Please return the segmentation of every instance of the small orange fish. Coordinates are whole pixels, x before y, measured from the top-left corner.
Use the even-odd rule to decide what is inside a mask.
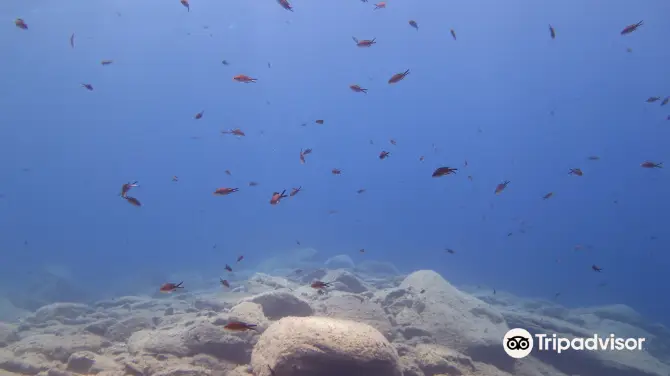
[[[579,168],[574,168],[569,170],[569,175],[583,176],[583,173],[581,169]]]
[[[323,289],[331,286],[331,283],[328,283],[320,281],[316,281],[311,284],[311,286],[312,288],[317,289]]]
[[[220,277],[220,281],[221,285],[225,286],[226,288],[230,288],[230,285],[228,281],[221,278]]]
[[[292,197],[299,193],[301,191],[302,187],[301,186],[297,188],[292,188],[291,192],[290,193],[290,197]]]
[[[90,91],[93,91],[94,89],[92,85],[91,84],[83,83],[82,82],[81,86],[86,89]]]
[[[170,293],[180,288],[183,288],[182,283],[183,285],[183,281],[177,284],[171,283],[166,283],[161,286],[159,290],[160,292],[165,293]]]
[[[643,21],[640,21],[640,22],[626,26],[620,33],[622,35],[630,34],[631,33],[635,31],[641,26],[643,25]]]
[[[510,182],[511,181],[504,181],[504,182],[497,185],[495,190],[494,192],[495,194],[499,194],[504,191]]]
[[[432,173],[432,177],[439,177],[456,173],[458,169],[457,168],[443,167],[439,167]]]
[[[190,5],[188,1],[189,0],[180,0],[181,4],[185,7],[186,7],[188,12],[190,12]]]
[[[553,192],[550,192],[548,193],[543,196],[543,200],[546,200],[552,197],[553,196]]]
[[[286,190],[283,190],[281,193],[277,192],[273,192],[270,202],[271,205],[275,205],[279,204],[282,198],[285,198],[289,196],[285,195]]]
[[[360,86],[356,84],[353,84],[349,86],[352,91],[356,92],[360,92],[367,93],[368,91],[368,89],[363,88]]]
[[[213,193],[214,195],[218,195],[222,196],[224,195],[228,195],[235,192],[238,192],[239,188],[229,188],[224,187],[220,188],[217,188]]]
[[[388,81],[389,84],[393,84],[398,82],[404,79],[410,72],[409,68],[408,70],[405,71],[401,73],[397,73],[392,76]]]
[[[258,80],[256,78],[252,78],[246,75],[242,74],[241,74],[233,77],[233,80],[244,83],[254,83]]]
[[[140,207],[142,205],[139,200],[133,197],[129,196],[123,196],[123,198],[127,200],[127,202],[134,206]]]
[[[193,118],[197,120],[202,118],[204,113],[204,109],[203,111],[197,113]]]
[[[228,272],[232,272],[234,270],[227,264],[226,263],[224,269],[228,271]]]
[[[241,262],[244,258],[244,257],[245,256],[242,255],[238,256],[238,257],[236,261],[237,263]]]
[[[324,124],[324,120],[318,119],[320,120],[316,120],[315,122],[316,124],[320,124],[320,125]]]
[[[646,161],[642,163],[641,164],[640,166],[644,168],[662,168],[662,166],[663,162],[655,163],[656,162]]]
[[[19,18],[18,17],[15,21],[15,26],[21,29],[26,30],[28,29],[28,26],[23,19]]]
[[[226,131],[221,131],[222,134],[229,134],[237,136],[245,136],[245,133],[241,130],[239,128],[235,128],[237,129],[234,129]]]
[[[381,9],[387,8],[386,7],[386,2],[380,2],[376,4],[375,3],[375,7],[374,10]]]
[[[224,325],[224,329],[232,331],[243,331],[252,330],[256,331],[257,324],[250,324],[242,322],[232,321]]]
[[[339,169],[335,168],[334,167],[331,171],[332,174],[335,175],[339,175],[343,172]]]
[[[281,6],[286,10],[293,12],[293,8],[288,1],[289,0],[277,0],[280,5]]]
[[[364,39],[365,40],[360,40],[355,37],[352,37],[352,38],[358,47],[370,47],[375,44],[376,44],[376,38],[374,38],[370,40]]]
[[[386,151],[382,151],[379,155],[379,159],[383,160],[383,159],[387,158],[390,154],[390,152]]]
[[[411,21],[408,21],[409,25],[414,28],[418,31],[419,29],[417,22],[413,20],[409,20]]]

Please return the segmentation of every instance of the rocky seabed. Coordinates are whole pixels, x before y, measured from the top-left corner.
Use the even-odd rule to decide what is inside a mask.
[[[298,276],[282,277],[259,273],[240,283],[231,291],[218,290],[186,291],[164,296],[126,296],[93,304],[57,303],[46,305],[12,323],[0,323],[0,376],[66,376],[89,375],[112,376],[206,376],[213,375],[250,376],[401,376],[565,376],[670,376],[670,331],[660,325],[647,323],[633,309],[622,305],[569,309],[553,302],[524,299],[503,293],[465,292],[454,287],[436,272],[424,269],[405,276],[382,277],[367,275],[346,269],[315,269]],[[555,333],[567,337],[584,337],[598,334],[648,338],[643,352],[574,351],[560,354],[543,352],[518,360],[507,357],[502,347],[502,339],[507,329],[519,326],[533,332]],[[232,320],[258,324],[257,331],[233,332],[224,329],[224,325]],[[310,287],[312,280],[333,281],[332,285],[324,294]]]

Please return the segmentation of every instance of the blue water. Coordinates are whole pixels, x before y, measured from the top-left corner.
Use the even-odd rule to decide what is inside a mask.
[[[52,264],[62,265],[85,287],[99,291],[128,276],[193,271],[216,275],[242,254],[247,268],[301,246],[317,248],[322,259],[345,252],[358,261],[368,259],[391,261],[404,271],[434,268],[454,283],[487,286],[521,295],[551,299],[557,291],[568,306],[627,303],[653,320],[667,320],[669,283],[667,170],[640,168],[642,161],[669,161],[670,107],[644,101],[650,96],[670,96],[670,77],[667,73],[670,3],[661,1],[521,2],[455,2],[390,0],[386,9],[373,11],[372,1],[293,1],[295,12],[287,12],[274,1],[191,1],[190,13],[176,0],[96,2],[39,2],[0,2],[2,61],[0,128],[0,229],[0,279],[5,290],[20,289],[29,274]],[[141,184],[130,193],[144,204],[134,208],[119,197],[120,185],[135,179]],[[276,206],[269,205],[271,193],[302,185],[304,191]],[[432,170],[443,165],[460,168],[456,175],[431,179]],[[239,187],[239,192],[219,198],[211,194],[218,187]],[[350,37],[378,40],[370,49],[357,48]],[[645,25],[627,36],[619,35],[625,26],[643,20]],[[388,78],[409,68],[411,72],[403,81],[389,86]],[[231,79],[240,73],[259,79],[256,84],[242,84]],[[304,166],[299,163],[300,148],[313,148]],[[221,130],[241,128],[247,136],[221,135]],[[493,194],[497,183],[512,181],[501,195]],[[11,20],[21,16],[30,28],[22,31]],[[351,83],[369,89],[368,95],[350,91]],[[584,177],[568,175],[570,168],[582,168]],[[377,158],[382,149],[392,153],[385,161]],[[548,24],[555,26],[556,40],[549,37]],[[80,83],[92,83],[94,91],[83,90]],[[418,32],[407,24],[410,19],[418,21]],[[593,263],[603,268],[602,274],[590,270]],[[343,170],[340,176],[330,174],[333,167]],[[68,44],[75,32],[75,48]],[[203,119],[192,119],[202,109]]]

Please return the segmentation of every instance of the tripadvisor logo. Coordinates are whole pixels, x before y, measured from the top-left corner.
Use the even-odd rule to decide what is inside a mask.
[[[508,331],[503,338],[503,346],[506,353],[511,357],[518,359],[528,356],[535,347],[539,351],[553,351],[559,354],[565,350],[590,351],[639,351],[643,350],[643,343],[647,340],[644,338],[620,338],[611,333],[609,336],[601,336],[595,333],[593,336],[584,338],[577,337],[573,338],[568,338],[560,337],[555,334],[539,334],[531,335],[527,330],[520,328],[515,328]]]

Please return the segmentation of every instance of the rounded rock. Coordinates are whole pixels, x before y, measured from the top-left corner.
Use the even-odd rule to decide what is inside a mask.
[[[262,335],[253,349],[251,363],[255,376],[304,376],[309,375],[332,376],[401,376],[402,372],[398,355],[395,349],[380,332],[369,325],[352,321],[323,317],[285,317],[271,325]]]

